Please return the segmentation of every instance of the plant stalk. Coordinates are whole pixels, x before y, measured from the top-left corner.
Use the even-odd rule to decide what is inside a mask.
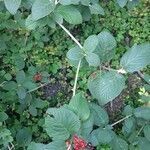
[[[81,59],[78,64],[76,73],[75,78],[73,90],[73,96],[75,96],[76,92],[78,78],[81,64]],[[65,28],[62,24],[58,23],[61,28],[66,32],[77,45],[82,49],[83,49],[83,47],[78,41],[70,32],[69,30]]]
[[[125,117],[112,124],[111,127],[112,127],[127,119],[131,117],[133,115],[129,115]]]

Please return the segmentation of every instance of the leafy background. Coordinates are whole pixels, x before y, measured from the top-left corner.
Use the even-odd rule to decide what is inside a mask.
[[[33,140],[34,142],[47,144],[51,140],[43,128],[44,122],[44,118],[47,108],[54,106],[60,106],[69,102],[72,92],[73,81],[75,72],[75,68],[70,67],[66,58],[66,53],[74,44],[66,34],[58,27],[52,29],[46,26],[39,27],[35,30],[31,31],[25,29],[24,26],[25,18],[29,15],[28,12],[24,12],[22,18],[22,10],[13,16],[8,12],[4,12],[3,2],[0,2],[0,61],[0,86],[2,90],[0,90],[0,98],[1,102],[0,107],[0,122],[4,122],[0,127],[0,141],[1,149],[6,149],[2,144],[6,145],[10,142],[13,142],[15,146],[18,150],[26,146]],[[120,59],[124,52],[135,43],[139,44],[150,41],[150,32],[149,28],[150,24],[149,19],[149,0],[143,0],[133,9],[127,9],[127,7],[121,8],[114,1],[107,1],[103,0],[101,5],[105,11],[105,15],[97,16],[93,15],[90,20],[80,25],[70,25],[66,24],[72,34],[83,43],[90,35],[97,34],[104,30],[104,29],[111,32],[117,41],[116,54],[115,56],[109,65],[114,68],[118,68],[120,61]],[[146,89],[134,88],[133,85],[129,87],[128,93],[124,98],[124,103],[129,104],[133,107],[140,106],[142,102],[137,100],[142,98],[139,94],[143,96],[147,95]],[[95,69],[89,69],[83,68],[79,74],[79,90],[87,90],[87,80],[89,76]],[[26,95],[26,91],[31,90],[44,83],[48,83],[50,80],[51,84],[37,90]],[[42,82],[35,82],[34,77],[37,72],[41,74],[42,78]],[[115,113],[115,120],[122,118],[119,112]],[[8,81],[13,80],[8,84],[3,84],[3,80]],[[119,126],[116,130],[117,133],[120,133],[121,128]],[[98,149],[103,147],[106,149],[110,146],[104,145]],[[145,133],[150,129],[145,127]],[[149,69],[145,69],[145,72],[149,73]],[[130,132],[125,127],[125,132]],[[119,149],[116,144],[114,149]],[[86,98],[90,99],[89,93]],[[129,122],[134,122],[132,118]],[[121,143],[121,139],[116,139]],[[53,23],[50,25],[56,27]],[[136,79],[135,83],[139,83]],[[22,100],[25,96],[26,100]]]

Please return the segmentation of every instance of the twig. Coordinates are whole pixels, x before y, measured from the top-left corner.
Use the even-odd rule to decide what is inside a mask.
[[[112,127],[127,119],[133,115],[129,115],[125,117],[116,122],[111,125],[111,127]]]
[[[136,136],[137,138],[142,131],[147,123],[145,123],[140,129],[137,134]]]
[[[78,41],[70,32],[70,31],[65,28],[62,24],[58,23],[61,28],[66,32],[77,45],[82,49],[83,49],[83,47]],[[78,64],[76,73],[74,85],[73,90],[73,96],[75,96],[76,92],[76,90],[78,78],[79,73],[81,64],[81,59]]]
[[[82,49],[83,49],[83,47],[74,36],[70,33],[68,29],[65,28],[62,24],[58,23],[61,28],[66,32],[77,45]]]
[[[43,84],[42,85],[37,87],[33,89],[28,91],[27,93],[30,93],[39,89],[49,84],[50,82]]]
[[[78,77],[81,64],[81,59],[78,64],[78,65],[75,78],[73,90],[73,96],[75,96],[77,84]]]

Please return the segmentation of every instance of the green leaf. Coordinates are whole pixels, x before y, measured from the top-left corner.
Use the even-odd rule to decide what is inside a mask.
[[[62,150],[66,150],[66,145],[64,141],[58,140],[56,141],[54,141],[47,145],[46,148],[48,150],[59,150],[57,149]]]
[[[142,69],[148,65],[150,64],[150,44],[142,44],[140,45],[135,45],[129,50],[125,53],[121,59],[120,64],[123,68],[125,70],[128,72],[133,72],[138,71]]]
[[[20,129],[17,134],[16,137],[17,144],[22,147],[27,146],[29,146],[27,145],[31,142],[32,138],[32,134],[31,131],[27,128],[22,128],[24,129]]]
[[[150,140],[149,142],[146,138],[142,137],[139,137],[138,142],[138,146],[139,150],[149,150],[150,146]]]
[[[126,141],[119,137],[115,137],[117,138],[114,138],[111,144],[112,148],[115,150],[128,150],[128,145]]]
[[[119,6],[123,8],[123,7],[127,4],[128,0],[117,0],[117,2],[119,5]]]
[[[79,117],[82,121],[84,121],[88,119],[90,115],[90,111],[88,103],[84,96],[82,92],[81,92],[77,94],[73,97],[72,98],[69,104],[69,108],[75,112]]]
[[[134,130],[136,121],[135,120],[133,117],[131,117],[125,120],[123,125],[122,130],[125,135],[128,135]]]
[[[59,141],[54,141],[49,144],[35,143],[33,142],[29,145],[27,150],[59,150],[57,149],[62,150],[66,150],[66,146],[64,141],[61,141],[57,140]]]
[[[87,53],[86,57],[85,57],[89,65],[89,66],[93,66],[96,67],[100,66],[100,59],[98,55],[94,53]]]
[[[89,117],[86,121],[82,122],[81,129],[81,136],[86,139],[88,139],[90,133],[92,132],[94,123],[94,118],[92,114],[91,113]]]
[[[99,128],[95,130],[94,129],[90,136],[90,142],[95,146],[99,145],[100,144],[108,144],[112,141],[113,137],[113,135],[111,131],[112,130],[101,128]]]
[[[92,115],[94,119],[94,125],[100,126],[104,126],[108,124],[109,120],[107,112],[101,107],[93,103],[90,103],[90,107]]]
[[[18,84],[23,84],[25,80],[25,73],[22,69],[21,71],[17,72],[16,76],[16,80]]]
[[[79,1],[81,0],[60,0],[59,3],[63,5],[68,5],[75,4],[79,4]]]
[[[150,142],[150,125],[146,125],[144,128],[144,134],[148,141],[149,140]]]
[[[82,17],[80,12],[76,7],[71,5],[65,6],[62,5],[58,7],[57,12],[61,14],[65,20],[71,24],[78,24],[82,23]]]
[[[105,15],[104,10],[98,3],[94,3],[96,4],[93,4],[89,6],[91,13],[92,14],[98,14]]]
[[[83,52],[78,46],[76,46],[72,48],[67,52],[67,57],[68,59],[78,61],[84,57]]]
[[[32,19],[32,15],[29,15],[26,20],[25,25],[28,30],[34,30],[37,26],[37,21],[36,21]]]
[[[21,0],[4,0],[5,5],[7,9],[10,13],[14,15],[15,13],[16,15],[17,10],[18,10],[21,3]]]
[[[54,139],[65,140],[69,138],[71,134],[73,134],[79,131],[80,127],[80,122],[78,116],[75,115],[72,111],[62,107],[60,108],[49,108],[47,111],[48,115],[49,114],[45,119],[45,128],[47,132],[48,135]]]
[[[54,0],[35,0],[35,1],[32,6],[32,16],[33,20],[38,20],[50,14],[55,8],[55,4]]]
[[[39,143],[31,142],[27,149],[28,150],[45,150],[47,145],[45,144]]]
[[[31,105],[30,107],[29,105],[29,113],[33,116],[37,116],[37,109]]]
[[[115,54],[115,50],[117,43],[116,45],[116,41],[115,38],[109,33],[111,32],[103,31],[97,35],[99,42],[99,43],[95,51],[97,55],[98,54],[99,56],[101,61],[103,62],[110,61],[113,57]]]
[[[0,112],[0,122],[2,122],[8,119],[8,115],[4,112]]]
[[[94,98],[98,99],[99,103],[102,105],[104,105],[111,101],[118,96],[125,87],[125,79],[122,75],[115,72],[104,72],[106,73],[98,74],[94,79],[90,79],[88,82],[88,87],[90,91]]]
[[[143,106],[141,107],[139,107],[134,110],[134,114],[137,118],[141,118],[149,121],[150,119],[150,108],[145,106],[146,107]]]
[[[83,47],[84,48],[86,52],[93,52],[96,48],[98,44],[98,39],[96,35],[92,35],[88,37],[85,41]]]
[[[25,98],[27,93],[25,88],[21,86],[19,88],[18,86],[17,92],[18,96],[20,99],[24,99]]]
[[[9,91],[15,90],[17,87],[17,83],[13,81],[8,81],[10,82],[6,82],[3,86],[3,89]]]

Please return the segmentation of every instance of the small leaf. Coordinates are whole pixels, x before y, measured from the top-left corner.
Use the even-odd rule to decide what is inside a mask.
[[[2,122],[8,119],[8,115],[4,112],[0,112],[0,122]]]
[[[76,46],[72,48],[67,52],[67,58],[71,60],[76,60],[74,61],[78,60],[77,61],[83,58],[84,57],[83,52],[78,46]]]
[[[150,119],[150,108],[145,106],[146,107],[143,106],[141,107],[139,107],[134,110],[134,114],[137,118],[141,118],[149,121]]]
[[[96,67],[100,66],[100,60],[98,55],[94,53],[87,53],[86,57],[85,57],[89,65],[89,66],[93,66]]]
[[[27,146],[29,146],[27,145],[31,142],[32,138],[32,134],[31,131],[27,128],[22,128],[24,129],[19,130],[16,136],[16,140],[18,145],[22,147]]]
[[[30,107],[29,105],[29,113],[33,116],[37,116],[37,109],[31,105]]]
[[[95,3],[89,6],[91,13],[92,14],[98,14],[105,15],[104,10],[99,4]]]
[[[18,10],[21,3],[21,0],[4,0],[5,5],[7,9],[10,13],[14,15],[15,13],[16,15],[17,10]]]
[[[86,52],[93,52],[96,48],[98,44],[98,39],[96,35],[92,35],[88,37],[85,41],[83,46]]]
[[[13,81],[8,81],[10,82],[6,82],[3,86],[2,88],[5,90],[10,91],[15,90],[17,87],[17,83]]]
[[[90,107],[92,115],[94,119],[94,125],[100,126],[104,126],[108,124],[109,120],[107,112],[101,107],[93,103],[90,103]]]
[[[133,73],[131,72],[139,71],[139,70],[144,68],[145,67],[150,64],[150,44],[143,44],[139,45],[135,45],[129,50],[125,53],[121,59],[120,64],[123,68],[125,70],[128,72],[129,72]]]
[[[123,7],[127,4],[128,0],[117,0],[117,2],[119,5],[119,6],[123,8]]]
[[[72,98],[69,104],[69,109],[70,107],[72,111],[73,110],[79,117],[82,121],[84,121],[88,119],[90,115],[90,111],[88,103],[84,96],[82,92],[81,92],[77,94],[73,97]]]
[[[80,127],[80,122],[78,116],[75,115],[72,111],[62,107],[60,108],[49,108],[47,111],[48,115],[49,114],[45,119],[45,128],[46,130],[48,135],[54,139],[61,140],[67,140],[70,136],[71,135],[79,131]]]
[[[104,72],[106,73],[98,74],[94,79],[90,79],[88,82],[88,87],[90,91],[94,98],[98,99],[98,100],[101,105],[105,105],[107,103],[111,101],[118,96],[125,87],[125,79],[122,75],[115,72]]]
[[[38,20],[50,14],[55,8],[55,4],[54,0],[35,0],[35,1],[32,6],[32,19],[34,20]]]
[[[58,7],[57,12],[61,14],[65,20],[71,24],[78,24],[82,23],[82,17],[80,12],[75,6],[71,5],[65,6],[62,5]]]
[[[144,128],[144,134],[148,141],[149,140],[150,142],[150,125],[146,125]]]

